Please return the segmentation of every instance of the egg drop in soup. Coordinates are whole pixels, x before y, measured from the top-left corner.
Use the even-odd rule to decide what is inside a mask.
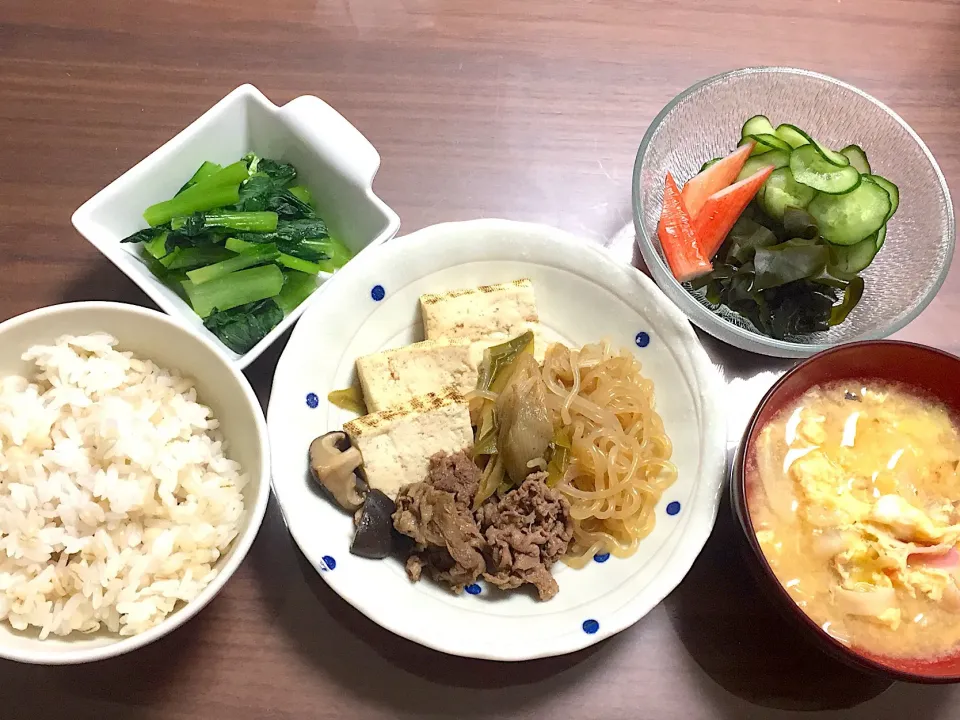
[[[748,468],[750,513],[762,551],[781,584],[804,612],[837,640],[876,655],[926,658],[947,655],[960,648],[960,554],[956,548],[960,539],[960,431],[947,409],[903,387],[858,382],[814,387],[762,428],[755,443],[755,463]]]

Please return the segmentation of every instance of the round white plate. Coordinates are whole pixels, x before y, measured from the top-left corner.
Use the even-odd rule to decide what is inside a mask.
[[[311,306],[301,319],[278,363],[268,413],[274,486],[287,526],[306,557],[338,594],[378,624],[410,640],[449,654],[498,660],[521,660],[557,655],[582,649],[635,623],[677,586],[702,548],[714,525],[725,468],[725,436],[717,373],[685,318],[646,276],[565,232],[539,225],[493,220],[439,224],[387,243],[341,271],[329,282],[324,302]],[[658,505],[656,528],[629,560],[599,556],[581,571],[558,564],[554,570],[561,592],[547,603],[524,591],[503,593],[482,582],[457,596],[427,580],[411,584],[399,559],[369,560],[351,555],[352,519],[321,496],[308,476],[307,447],[316,436],[339,428],[353,416],[327,402],[327,393],[352,384],[356,357],[423,340],[418,301],[420,294],[507,281],[523,277],[532,279],[541,321],[550,331],[576,346],[608,338],[616,345],[632,349],[655,384],[657,406],[672,440],[679,477]]]

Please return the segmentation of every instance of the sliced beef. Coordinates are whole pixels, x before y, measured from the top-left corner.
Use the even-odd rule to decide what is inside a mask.
[[[485,579],[503,589],[514,589],[525,583],[534,584],[541,600],[548,600],[558,592],[558,586],[549,569],[566,551],[573,535],[569,503],[561,494],[545,485],[546,473],[536,473],[529,476],[520,487],[508,493],[499,500],[486,503],[476,512],[477,522],[487,546]]]
[[[405,563],[405,568],[409,579],[413,582],[417,582],[421,579],[424,565],[424,561],[419,554],[415,553],[409,555]]]
[[[458,592],[481,576],[502,589],[512,589],[528,583],[536,587],[541,600],[549,600],[559,591],[549,569],[566,551],[573,535],[569,503],[562,495],[545,484],[546,473],[532,473],[521,486],[500,498],[493,497],[473,514],[472,503],[478,489],[481,473],[468,453],[431,457],[428,480],[406,486],[398,494],[393,521],[395,530],[411,539],[414,546],[406,560],[406,571],[412,581],[417,582],[424,574]]]
[[[424,572],[435,580],[448,585],[456,592],[477,580],[486,569],[483,553],[484,543],[471,510],[472,501],[479,483],[480,471],[464,452],[451,456],[436,456],[431,459],[428,480],[403,487],[398,495],[393,520],[395,530],[413,539],[414,547],[406,562],[406,569],[411,581],[418,581]]]
[[[478,490],[481,477],[481,473],[471,457],[465,451],[450,455],[439,453],[430,459],[428,475],[428,481],[435,489],[449,492],[454,494],[456,502],[460,507],[467,508],[471,506]]]

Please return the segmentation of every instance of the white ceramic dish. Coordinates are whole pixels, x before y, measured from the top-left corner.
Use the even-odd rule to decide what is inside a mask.
[[[128,350],[152,359],[161,366],[179,370],[195,380],[200,401],[213,409],[228,445],[227,455],[239,462],[250,479],[243,491],[245,511],[240,532],[228,551],[217,563],[218,574],[196,599],[170,615],[159,625],[139,635],[124,638],[103,632],[91,635],[73,634],[65,638],[37,639],[36,633],[17,632],[4,622],[0,622],[0,657],[21,662],[52,665],[84,663],[116,656],[137,649],[171,632],[199,612],[219,591],[244,559],[261,525],[269,495],[269,455],[266,426],[260,405],[244,375],[223,357],[210,341],[190,333],[159,312],[124,304],[100,302],[88,302],[52,306],[24,314],[0,324],[0,377],[31,372],[34,366],[21,360],[22,353],[34,344],[47,344],[66,334],[83,334],[100,331],[110,333],[119,340],[119,349]]]
[[[307,310],[278,363],[268,414],[274,488],[289,529],[307,558],[336,592],[377,623],[406,638],[449,654],[510,661],[564,654],[586,647],[633,624],[664,598],[684,577],[712,530],[724,476],[725,439],[717,373],[685,318],[647,277],[572,236],[546,226],[491,220],[436,225],[370,251],[363,263],[350,264],[328,284],[327,301]],[[679,478],[658,507],[656,528],[633,557],[595,562],[579,571],[556,565],[560,594],[545,604],[522,592],[503,594],[480,582],[479,594],[455,595],[427,581],[410,584],[399,559],[367,560],[349,554],[353,520],[318,494],[308,477],[307,450],[312,438],[340,427],[351,415],[326,402],[327,392],[351,385],[357,356],[423,339],[417,302],[420,294],[508,280],[526,276],[533,280],[542,324],[555,334],[576,345],[607,339],[634,350],[657,387],[657,405],[673,443]]]
[[[172,197],[205,159],[228,165],[250,152],[295,164],[301,181],[309,187],[331,232],[355,253],[395,236],[400,223],[398,215],[373,193],[372,184],[381,160],[375,148],[345,119],[319,98],[303,95],[278,108],[252,85],[244,85],[230,93],[183,131],[83,204],[72,216],[73,225],[93,245],[147,293],[156,304],[185,327],[212,340],[222,355],[243,369],[295,322],[307,306],[324,295],[322,286],[252,349],[242,355],[235,354],[204,328],[202,321],[180,297],[156,279],[140,259],[138,246],[119,243],[124,237],[146,226],[141,213],[152,204]]]

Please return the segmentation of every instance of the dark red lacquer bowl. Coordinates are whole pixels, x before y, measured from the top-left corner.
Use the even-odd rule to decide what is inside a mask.
[[[915,388],[922,395],[938,398],[960,418],[960,358],[925,346],[895,341],[871,341],[843,345],[813,356],[786,373],[764,397],[748,425],[736,459],[730,489],[733,510],[746,538],[749,549],[747,554],[765,588],[786,613],[807,628],[814,641],[825,651],[848,664],[898,680],[926,683],[943,683],[960,682],[960,647],[950,656],[930,660],[883,657],[844,645],[826,633],[798,607],[778,581],[761,550],[748,508],[749,499],[755,482],[755,441],[763,427],[781,411],[813,386],[847,380],[871,379],[899,383]]]

